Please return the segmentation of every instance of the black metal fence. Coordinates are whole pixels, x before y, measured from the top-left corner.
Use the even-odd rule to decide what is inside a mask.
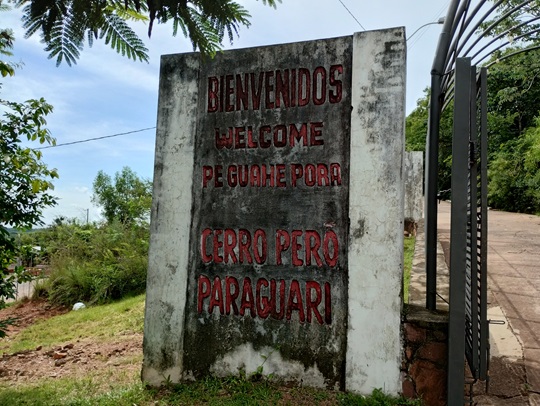
[[[463,405],[465,354],[471,374],[474,379],[486,380],[488,376],[489,344],[489,327],[487,317],[487,124],[486,68],[477,70],[476,66],[471,66],[471,58],[459,58],[456,62],[455,76],[454,119],[454,132],[452,154],[452,190],[450,282],[449,359],[448,382],[449,404]]]
[[[540,11],[536,9],[536,14],[527,15],[533,6],[533,0],[511,2],[503,0],[451,0],[440,36],[431,72],[431,92],[426,150],[425,195],[426,281],[426,309],[436,310],[437,284],[437,219],[439,139],[441,112],[453,102],[454,114],[452,149],[450,295],[448,390],[448,405],[464,405],[464,373],[466,360],[473,379],[487,380],[489,360],[489,324],[487,317],[487,70],[495,61],[486,63],[487,58],[517,40],[529,40],[539,33],[540,29],[523,30],[527,25],[539,20]],[[540,48],[537,42],[531,42],[527,47],[504,54],[503,59],[531,50]],[[507,21],[517,25],[508,27]],[[515,37],[515,30],[519,33],[526,32]]]

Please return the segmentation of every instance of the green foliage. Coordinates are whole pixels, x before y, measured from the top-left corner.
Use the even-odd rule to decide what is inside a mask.
[[[13,47],[13,34],[12,30],[6,29],[0,29],[0,55],[7,56],[12,56],[11,50]],[[4,61],[0,60],[0,74],[2,77],[11,76],[15,75],[15,66],[12,62]]]
[[[429,106],[429,98],[430,94],[429,89],[425,89],[424,93],[424,97],[418,100],[416,109],[406,117],[406,149],[409,151],[426,151],[426,141],[428,124]],[[453,108],[446,108],[441,115],[439,143],[439,153],[438,186],[439,190],[446,190],[450,188],[451,176],[452,125],[452,120]]]
[[[429,88],[424,89],[424,95],[421,99],[417,100],[417,106],[413,112],[408,115],[406,119],[406,151],[426,151],[426,140],[428,123],[429,103]]]
[[[10,387],[1,387],[0,396],[0,403],[13,406],[30,404],[41,406],[81,405],[119,406],[146,405],[154,404],[169,405],[251,406],[285,404],[306,404],[380,406],[398,405],[403,406],[419,406],[423,404],[418,400],[411,400],[386,396],[380,390],[376,390],[369,396],[342,394],[309,388],[298,388],[290,389],[265,382],[252,383],[244,380],[231,378],[223,379],[211,378],[199,382],[177,385],[159,390],[144,388],[142,384],[134,381],[115,385],[107,384],[105,377],[92,376],[83,379],[67,378],[45,380],[34,386]],[[99,386],[106,388],[96,391]]]
[[[540,51],[529,51],[500,61],[490,67],[488,78],[488,99],[489,113],[488,118],[489,162],[489,190],[488,197],[489,205],[496,208],[510,211],[540,213],[540,198],[538,190],[540,186],[538,149],[540,144],[539,132],[540,121],[537,117],[540,110]],[[520,48],[513,48],[492,57],[493,61]],[[537,8],[536,1],[532,6]]]
[[[51,302],[68,306],[80,301],[87,303],[103,303],[144,292],[146,283],[149,230],[146,226],[127,225],[117,222],[100,226],[90,225],[79,225],[74,223],[51,227],[54,237],[47,249],[52,269],[47,285]]]
[[[500,151],[494,154],[494,158],[490,165],[489,176],[490,183],[489,196],[490,203],[494,208],[519,212],[540,213],[540,118],[536,127],[529,128],[524,135],[503,146]]]
[[[41,162],[42,155],[41,151],[20,145],[24,139],[54,145],[55,141],[45,127],[46,123],[45,116],[52,112],[52,106],[41,100],[31,100],[21,103],[0,100],[0,105],[5,108],[0,126],[0,223],[15,227],[26,227],[40,223],[41,208],[55,204],[55,199],[47,192],[54,188],[51,180],[58,177],[56,169],[48,169],[46,165]]]
[[[538,21],[530,21],[535,17],[540,15],[540,1],[536,0],[525,2],[522,0],[505,0],[503,1],[489,0],[497,5],[496,12],[493,16],[493,18],[482,23],[480,30],[491,36],[501,36],[501,38],[511,38],[512,41],[528,42],[537,40],[538,33],[534,31],[540,28]],[[495,22],[505,15],[504,19],[495,25]],[[521,24],[524,22],[529,22],[526,24]]]
[[[388,406],[392,405],[411,406],[415,405],[419,406],[422,404],[420,400],[415,400],[403,398],[404,397],[397,398],[387,395],[380,389],[375,389],[370,396],[364,396],[347,393],[339,396],[340,400],[340,405],[347,406]]]
[[[95,39],[103,40],[119,53],[134,60],[148,61],[147,48],[129,25],[128,21],[149,21],[148,36],[152,31],[154,22],[165,23],[173,21],[173,35],[177,35],[178,31],[190,39],[194,49],[199,49],[204,54],[213,55],[220,49],[225,35],[232,42],[240,27],[250,25],[249,20],[250,15],[242,5],[232,0],[194,0],[190,1],[166,0],[159,1],[123,0],[17,0],[16,5],[23,8],[23,26],[26,30],[27,37],[39,32],[50,58],[56,58],[57,66],[64,61],[70,66],[77,61],[86,41],[90,47]],[[263,3],[275,7],[278,0],[263,0]]]
[[[6,227],[25,228],[41,223],[41,213],[45,207],[54,205],[57,200],[48,192],[53,189],[52,179],[59,177],[55,169],[49,169],[41,160],[42,156],[41,151],[22,145],[24,141],[38,141],[42,143],[55,144],[46,126],[45,117],[52,112],[52,107],[43,99],[31,100],[21,103],[0,99],[0,108],[3,112],[0,121],[0,309],[5,306],[5,299],[16,299],[15,283],[28,281],[31,276],[20,266],[9,272],[8,267],[15,262],[18,254],[18,247]],[[13,35],[11,30],[0,29],[0,56],[10,56],[13,45]],[[13,75],[15,65],[0,60],[0,73],[4,77]],[[0,320],[0,337],[5,336],[5,328],[14,320]],[[0,0],[0,12],[7,8]]]
[[[99,170],[93,185],[94,192],[92,201],[103,207],[104,215],[107,221],[111,223],[117,220],[124,224],[140,224],[146,222],[149,218],[152,196],[152,184],[150,180],[145,179],[141,179],[128,167],[124,167],[121,172],[116,173],[113,182],[110,176]]]
[[[274,405],[278,403],[282,396],[278,387],[268,380],[260,380],[254,381],[250,379],[243,374],[224,378],[208,377],[192,383],[170,384],[160,391],[156,397],[166,404],[198,404],[221,405]]]
[[[540,121],[537,117],[540,111],[540,51],[529,51],[503,60],[502,57],[519,49],[515,47],[494,55],[492,61],[502,58],[499,62],[490,67],[488,77],[488,153],[489,181],[488,204],[495,208],[511,211],[540,213],[539,193],[540,189],[538,147],[539,139],[537,134],[540,130]],[[450,189],[451,181],[453,109],[451,107],[443,111],[440,126],[438,187],[440,191]],[[419,100],[417,107],[406,119],[406,140],[408,149],[422,149],[427,130],[428,110],[428,95]],[[504,2],[505,7],[512,2]]]
[[[409,237],[404,239],[404,266],[403,289],[403,297],[404,303],[408,303],[409,299],[409,289],[411,276],[413,257],[414,259],[415,245],[416,237]]]
[[[147,49],[132,29],[127,25],[126,20],[144,20],[143,16],[130,10],[130,12],[119,12],[120,6],[118,1],[103,1],[99,0],[85,1],[66,0],[62,1],[29,1],[21,0],[17,2],[17,6],[23,6],[23,26],[26,30],[26,38],[38,32],[46,46],[45,51],[49,53],[49,58],[56,58],[57,67],[64,61],[70,66],[77,61],[87,39],[90,47],[95,39],[105,39],[105,42],[118,52],[134,60],[148,61]]]
[[[521,135],[526,128],[535,125],[535,118],[539,110],[538,100],[540,100],[540,50],[522,53],[496,63],[489,68],[488,83],[488,101],[491,118],[498,116],[497,127],[493,127],[496,131],[490,131],[490,141],[497,146]],[[514,47],[506,50],[493,56],[492,62],[519,49]]]
[[[133,379],[133,383],[121,385],[107,385],[106,378],[99,379],[88,377],[81,379],[66,378],[58,379],[44,379],[36,385],[19,387],[0,387],[0,404],[15,406],[60,406],[64,405],[75,406],[130,406],[144,404],[150,404],[151,398],[149,392],[144,389],[141,384]],[[102,391],[96,391],[96,385],[108,387]]]
[[[14,43],[14,39],[13,30],[5,28],[0,28],[0,56],[5,57],[9,57],[13,56],[12,51]],[[7,61],[0,60],[0,75],[3,77],[14,76],[15,72],[15,68],[19,67],[19,65],[15,63]],[[3,3],[3,0],[0,0],[0,11],[6,11],[11,10],[9,6]]]

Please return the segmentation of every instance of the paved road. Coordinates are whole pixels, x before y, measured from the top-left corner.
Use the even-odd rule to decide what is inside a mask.
[[[540,216],[512,213],[490,210],[488,214],[488,288],[490,292],[491,307],[500,306],[513,332],[521,345],[526,376],[522,391],[528,393],[528,405],[540,405]],[[449,221],[450,203],[442,202],[439,206],[439,236],[444,242],[449,230]],[[502,343],[492,343],[492,354],[494,349]],[[490,330],[495,331],[501,327],[491,325]],[[519,403],[503,403],[507,404],[521,404]]]

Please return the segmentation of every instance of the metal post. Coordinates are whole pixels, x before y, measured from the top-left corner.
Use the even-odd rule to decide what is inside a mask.
[[[438,156],[439,150],[438,145],[440,117],[442,105],[441,85],[444,72],[444,66],[451,40],[451,31],[460,0],[452,0],[440,35],[431,73],[431,95],[428,126],[428,132],[426,142],[425,198],[425,230],[426,280],[426,308],[430,310],[436,310],[437,246],[437,200]]]
[[[471,83],[470,79],[471,65],[471,58],[458,58],[456,62],[455,77],[454,122],[452,149],[452,180],[451,235],[450,278],[450,303],[449,326],[448,355],[448,406],[464,405],[465,332],[465,287],[467,236],[467,201],[469,153],[470,111]]]
[[[478,379],[479,365],[479,305],[478,238],[478,169],[477,102],[477,91],[476,68],[474,65],[470,71],[470,80],[469,85],[471,90],[470,97],[469,158],[467,220],[467,246],[466,287],[466,352],[473,377]]]
[[[429,112],[428,131],[428,137],[426,141],[425,192],[425,253],[426,275],[426,308],[430,310],[436,309],[437,247],[437,194],[439,125],[440,123],[441,106],[440,97],[441,76],[432,73],[431,82],[431,96]]]
[[[481,262],[480,274],[481,298],[481,316],[480,314],[481,323],[480,332],[481,336],[480,351],[481,355],[480,362],[480,379],[488,379],[489,347],[489,323],[487,317],[487,260],[488,254],[487,250],[488,230],[487,191],[488,186],[487,177],[487,152],[488,148],[487,133],[487,68],[481,68],[480,73],[481,103],[481,120],[480,143],[480,154],[481,192],[481,231],[482,229],[480,254]]]

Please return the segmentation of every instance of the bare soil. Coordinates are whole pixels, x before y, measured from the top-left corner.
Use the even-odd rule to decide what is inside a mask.
[[[11,318],[16,319],[16,323],[8,327],[8,337],[11,337],[20,331],[40,320],[45,319],[62,314],[67,313],[69,309],[57,306],[50,305],[47,301],[42,299],[34,300],[30,300],[26,298],[26,299],[11,305],[6,308],[0,310],[0,320]],[[5,347],[4,343],[0,341],[0,351],[2,351]]]
[[[0,369],[0,382],[9,385],[15,385],[23,383],[34,383],[44,378],[81,377],[90,375],[98,371],[108,370],[115,371],[120,365],[123,375],[136,373],[140,368],[140,363],[142,359],[142,334],[138,333],[125,334],[105,343],[97,343],[90,339],[81,339],[74,342],[62,343],[52,348],[40,348],[10,354],[6,352],[9,347],[9,342],[23,329],[40,320],[66,313],[68,309],[52,306],[42,299],[37,301],[25,301],[9,307],[0,311],[0,319],[17,318],[17,324],[9,328],[8,337],[0,340]]]

